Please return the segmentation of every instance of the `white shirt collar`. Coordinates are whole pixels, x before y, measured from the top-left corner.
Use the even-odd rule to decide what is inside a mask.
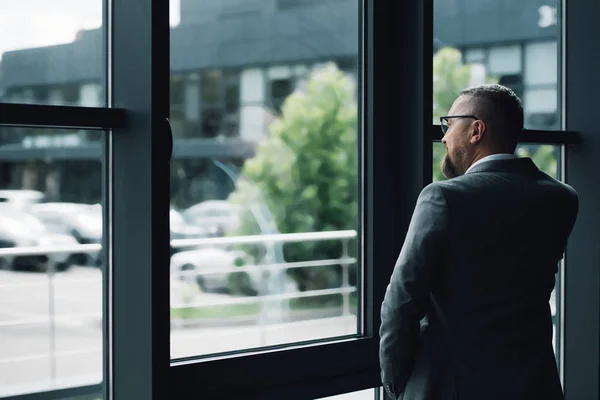
[[[507,160],[519,158],[514,154],[502,153],[500,154],[493,154],[482,158],[477,161],[470,166],[465,173],[465,174],[470,172],[469,171],[477,165],[478,165],[484,162],[499,160]]]

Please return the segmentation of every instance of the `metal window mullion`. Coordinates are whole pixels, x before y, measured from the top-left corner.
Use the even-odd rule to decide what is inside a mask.
[[[0,126],[50,127],[61,128],[100,130],[105,130],[115,128],[124,128],[126,124],[126,113],[124,109],[114,108],[70,106],[60,106],[44,105],[0,103]]]
[[[581,137],[577,132],[565,130],[560,131],[544,130],[533,130],[525,129],[520,138],[519,142],[525,144],[537,144],[560,145],[571,146],[579,144]],[[439,125],[433,125],[431,128],[430,134],[433,141],[441,141],[443,135]]]
[[[110,140],[110,195],[108,199],[109,237],[110,259],[109,264],[111,303],[108,322],[110,367],[111,373],[109,398],[119,400],[168,398],[166,383],[169,367],[169,214],[169,155],[170,141],[167,120],[169,113],[169,2],[160,0],[112,0],[112,39],[110,44],[112,51],[111,91],[113,106],[128,110],[130,116],[126,127],[112,130]]]
[[[371,316],[367,332],[377,337],[380,321],[379,309],[388,283],[407,231],[417,197],[424,186],[431,181],[432,169],[432,83],[433,65],[431,47],[433,40],[433,0],[415,2],[383,2],[373,9],[374,16],[372,21],[368,69],[372,87],[367,87],[367,113],[372,122],[367,142],[371,158],[367,166],[367,204],[372,218],[368,223],[365,234],[368,262],[372,269],[369,273],[372,280],[372,303],[368,305]]]

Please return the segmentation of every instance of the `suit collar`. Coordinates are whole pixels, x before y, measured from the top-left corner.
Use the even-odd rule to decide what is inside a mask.
[[[499,154],[495,154],[489,155],[480,159],[474,163],[469,167],[466,172],[468,172],[476,166],[480,164],[488,161],[499,160],[514,159],[518,157],[514,154],[502,153],[497,153]]]
[[[539,170],[533,161],[529,158],[514,158],[516,159],[494,160],[490,160],[473,166],[465,175],[470,174],[484,172],[502,172],[525,173],[533,173],[539,171]]]

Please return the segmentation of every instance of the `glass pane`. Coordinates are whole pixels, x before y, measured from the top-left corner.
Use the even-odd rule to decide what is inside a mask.
[[[368,389],[365,390],[347,393],[339,395],[333,396],[317,399],[318,400],[375,400],[376,393],[380,389]]]
[[[100,383],[102,379],[102,260],[100,248],[102,236],[102,169],[99,138],[103,133],[97,132],[10,128],[0,126],[0,397]]]
[[[104,95],[104,76],[106,57],[103,42],[102,16],[103,0],[57,0],[50,2],[42,0],[1,1],[0,4],[0,89],[0,102],[81,106],[101,106],[105,104]]]
[[[561,128],[560,114],[559,41],[558,0],[548,1],[526,1],[434,0],[434,123],[438,123],[440,116],[446,115],[458,93],[465,87],[486,83],[499,83],[511,88],[522,98],[525,112],[525,127],[529,129],[553,130]]]
[[[527,157],[532,159],[538,168],[555,179],[562,180],[562,173],[561,156],[562,148],[558,146],[546,145],[520,144],[517,148],[516,155],[520,157]],[[558,360],[560,351],[558,338],[560,334],[559,328],[560,326],[560,298],[561,276],[560,269],[556,276],[556,284],[550,300],[554,328],[553,333],[553,339],[555,354]],[[441,171],[440,165],[446,152],[443,144],[437,142],[433,144],[433,182],[441,181],[446,179]]]
[[[357,125],[358,1],[344,1],[344,8],[334,1],[300,2],[291,8],[283,2],[180,1],[179,23],[172,28],[171,67],[171,113],[176,140],[171,179],[171,207],[181,223],[172,229],[171,286],[171,357],[179,358],[358,334],[358,242],[359,147]]]

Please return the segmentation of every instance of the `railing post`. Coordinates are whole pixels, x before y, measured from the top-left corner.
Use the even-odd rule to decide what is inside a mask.
[[[266,269],[263,269],[260,274],[260,285],[259,289],[260,299],[259,303],[260,305],[259,328],[260,342],[260,346],[262,347],[266,346],[267,341],[266,332],[267,325],[269,324],[268,318],[268,314],[269,308],[268,301],[266,297],[269,293],[269,287],[268,283],[270,276],[271,272]],[[268,262],[265,264],[269,265],[274,262],[271,257],[271,253],[268,249],[265,259]]]
[[[48,259],[46,271],[48,278],[48,292],[49,298],[48,305],[49,319],[48,317],[49,327],[49,356],[50,378],[51,382],[56,383],[56,332],[55,309],[55,296],[54,287],[55,267],[55,263]]]
[[[347,261],[349,258],[349,239],[345,238],[347,239],[342,239],[342,277],[342,284],[341,288],[345,291],[342,293],[343,299],[343,308],[342,315],[346,316],[350,315],[350,303],[349,299],[350,293],[346,289],[350,287],[349,280],[349,264]]]

